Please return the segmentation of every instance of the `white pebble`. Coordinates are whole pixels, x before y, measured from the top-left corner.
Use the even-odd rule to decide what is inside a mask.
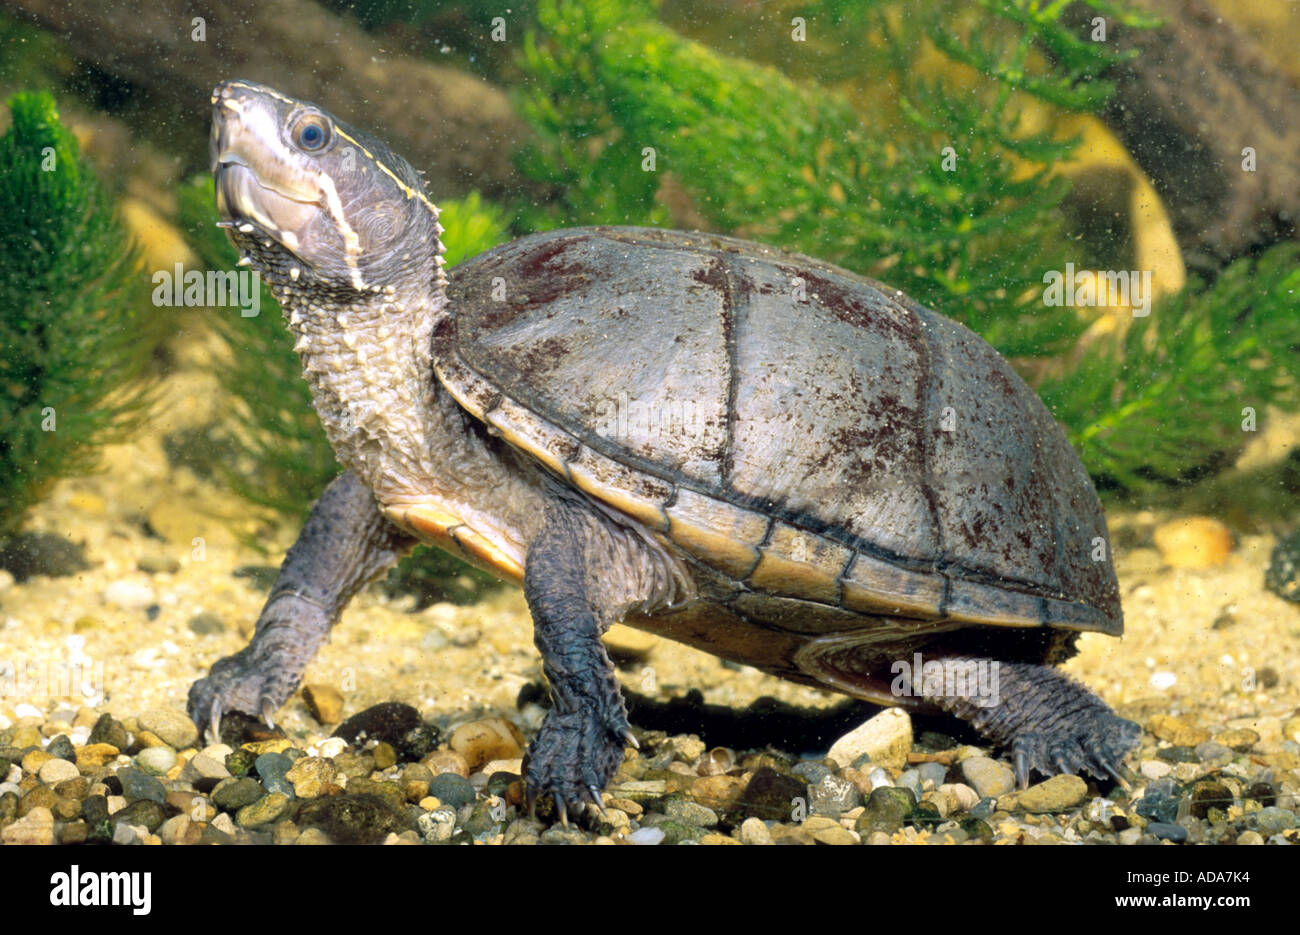
[[[347,747],[347,742],[341,738],[337,737],[330,737],[317,744],[315,748],[317,752],[311,755],[316,755],[326,758],[334,758],[343,753]],[[311,749],[307,752],[311,753]]]
[[[43,763],[38,771],[38,776],[43,784],[52,785],[62,781],[77,778],[80,774],[76,765],[69,761],[57,758]]]
[[[103,598],[106,603],[128,610],[135,609],[143,609],[155,603],[155,593],[149,585],[139,582],[128,580],[120,580],[112,583],[105,589]]]
[[[21,703],[14,706],[14,714],[19,718],[32,717],[36,717],[44,720],[44,712],[32,705],[27,703]]]
[[[1146,760],[1141,762],[1139,769],[1140,773],[1145,777],[1152,780],[1158,780],[1168,775],[1172,770],[1171,765],[1165,762],[1157,760]]]
[[[627,835],[626,840],[630,843],[636,845],[658,845],[665,839],[666,835],[662,830],[654,827],[645,827]]]
[[[1166,671],[1160,671],[1152,674],[1150,681],[1151,686],[1160,690],[1164,690],[1172,687],[1177,681],[1177,677],[1174,673]]]

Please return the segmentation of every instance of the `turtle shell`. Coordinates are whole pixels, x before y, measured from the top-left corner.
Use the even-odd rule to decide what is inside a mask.
[[[537,234],[488,251],[452,270],[447,314],[434,329],[433,354],[437,377],[465,409],[566,482],[639,523],[732,587],[726,599],[739,620],[762,620],[769,628],[831,633],[898,619],[900,628],[946,623],[1122,632],[1122,614],[1102,510],[1080,460],[1039,398],[992,348],[972,332],[882,284],[816,260],[724,236],[602,226]]]

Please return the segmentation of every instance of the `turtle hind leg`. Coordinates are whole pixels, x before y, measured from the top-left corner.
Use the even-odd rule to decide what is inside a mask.
[[[1137,724],[1118,716],[1096,695],[1053,667],[1025,662],[1008,662],[966,657],[941,658],[942,679],[927,673],[917,693],[935,706],[966,721],[991,740],[1010,751],[1019,785],[1024,789],[1033,771],[1046,775],[1087,772],[1101,779],[1111,778],[1127,787],[1119,771],[1124,755],[1136,745],[1141,731]]]

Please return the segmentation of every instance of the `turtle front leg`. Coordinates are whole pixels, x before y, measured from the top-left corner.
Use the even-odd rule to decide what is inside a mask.
[[[567,822],[568,808],[588,801],[601,807],[601,792],[622,762],[626,745],[638,746],[631,732],[614,667],[601,640],[601,633],[633,607],[648,609],[682,597],[683,577],[673,560],[632,531],[609,520],[588,505],[561,495],[551,499],[544,525],[529,546],[522,587],[534,621],[535,638],[554,704],[528,749],[523,768],[531,808],[539,794],[551,794],[562,821]]]
[[[188,693],[188,712],[200,729],[208,726],[217,738],[222,714],[233,709],[261,717],[272,726],[272,716],[300,684],[305,668],[322,644],[349,600],[368,582],[391,565],[415,544],[415,540],[394,527],[380,512],[370,491],[349,472],[332,481],[315,504],[298,538],[285,557],[275,583],[259,617],[252,640],[246,648],[213,664],[208,676],[195,682]]]
[[[1118,717],[1102,699],[1052,666],[964,657],[939,659],[943,669],[942,681],[927,674],[919,694],[932,704],[970,723],[977,730],[1012,753],[1018,785],[1025,788],[1032,770],[1047,775],[1086,771],[1099,778],[1111,778],[1127,786],[1117,770],[1125,754],[1137,744],[1141,732],[1137,723]]]

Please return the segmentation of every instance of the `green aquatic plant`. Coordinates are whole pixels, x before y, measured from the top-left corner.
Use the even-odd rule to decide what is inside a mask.
[[[1156,303],[1148,317],[1135,318],[1118,342],[1101,341],[1086,350],[1068,372],[1045,380],[1037,390],[1068,430],[1071,439],[1093,474],[1132,489],[1152,480],[1172,481],[1210,461],[1219,452],[1236,450],[1260,427],[1269,404],[1294,411],[1300,404],[1300,389],[1295,362],[1300,351],[1300,245],[1284,242],[1258,256],[1241,258],[1226,268],[1209,287],[1195,281],[1179,293]]]
[[[1046,275],[1089,261],[1063,228],[1061,206],[1070,182],[1052,170],[1079,146],[1058,129],[1063,112],[1096,109],[1112,91],[1097,75],[1120,56],[1104,44],[1079,37],[1061,22],[1066,3],[1031,0],[983,0],[974,6],[942,0],[825,0],[792,8],[833,44],[854,50],[861,85],[889,88],[868,120],[849,90],[793,79],[775,67],[720,53],[664,25],[646,0],[546,0],[539,5],[540,32],[528,35],[521,55],[528,80],[518,101],[537,138],[518,157],[521,170],[560,193],[552,203],[520,209],[528,227],[551,227],[585,223],[665,224],[665,178],[684,190],[705,226],[818,256],[882,280],[971,327],[1031,374],[1048,374],[1039,390],[1068,429],[1092,475],[1126,487],[1182,477],[1234,440],[1228,432],[1245,407],[1297,406],[1286,358],[1300,342],[1300,320],[1284,251],[1245,274],[1239,266],[1207,293],[1197,282],[1141,319],[1122,342],[1093,342],[1071,374],[1057,377],[1054,363],[1077,353],[1089,320],[1073,306],[1045,302]],[[1114,24],[1151,27],[1156,20],[1111,3],[1093,5]],[[1046,104],[1045,125],[1025,130],[1030,98]],[[925,67],[938,54],[947,67]]]
[[[160,337],[160,318],[149,304],[145,280],[128,234],[118,219],[112,199],[81,154],[74,136],[60,123],[54,98],[46,93],[18,93],[8,101],[13,123],[0,142],[0,537],[16,530],[25,512],[57,478],[94,470],[98,446],[120,439],[143,418],[149,398],[140,378]]]
[[[341,470],[316,415],[293,342],[269,290],[261,284],[259,314],[245,318],[237,308],[213,309],[213,324],[230,352],[216,367],[222,388],[233,404],[229,427],[233,437],[216,472],[232,490],[251,502],[301,523],[321,491]],[[389,574],[388,590],[414,592],[422,603],[438,599],[471,600],[493,578],[438,549],[420,548]],[[505,216],[499,208],[473,192],[464,198],[440,203],[449,267],[507,239]],[[238,256],[217,223],[210,176],[195,176],[178,192],[178,212],[182,227],[205,268],[220,270],[234,269]]]

